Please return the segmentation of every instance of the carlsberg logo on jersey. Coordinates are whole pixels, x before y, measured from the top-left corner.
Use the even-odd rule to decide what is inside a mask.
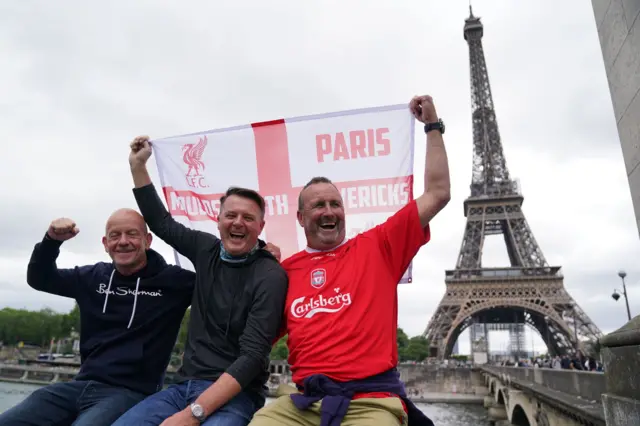
[[[323,312],[330,313],[334,313],[340,311],[345,307],[351,305],[352,302],[350,293],[340,293],[340,289],[333,289],[337,293],[335,296],[327,297],[321,295],[308,299],[304,296],[294,300],[291,306],[291,314],[297,318],[311,318],[317,313]]]

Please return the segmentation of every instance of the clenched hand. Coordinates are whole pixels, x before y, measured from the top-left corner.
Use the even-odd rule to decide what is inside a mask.
[[[78,228],[73,220],[68,218],[59,218],[52,221],[47,231],[47,235],[51,238],[58,241],[65,241],[70,239],[76,236],[79,232]]]
[[[137,136],[130,144],[131,151],[129,157],[129,162],[131,167],[145,165],[147,161],[150,157],[152,153],[150,138],[147,136]]]

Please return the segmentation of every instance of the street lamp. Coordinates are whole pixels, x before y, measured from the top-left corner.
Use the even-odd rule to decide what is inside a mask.
[[[548,354],[550,357],[552,354],[554,351],[553,355],[555,355],[555,349],[552,349],[551,341],[550,336],[550,317],[545,315],[544,319],[546,327],[546,335]]]
[[[623,289],[622,294],[623,294],[625,299],[628,318],[629,322],[631,320],[631,316],[630,311],[628,299],[625,282],[626,273],[623,269],[618,272],[618,276],[621,278],[622,282]],[[614,289],[614,291],[612,295],[612,298],[617,302],[620,297],[620,295],[617,289]]]

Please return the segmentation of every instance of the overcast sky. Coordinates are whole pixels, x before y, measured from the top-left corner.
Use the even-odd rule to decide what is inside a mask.
[[[0,72],[0,180],[0,307],[71,309],[73,301],[37,292],[26,285],[25,276],[29,254],[54,217],[74,217],[82,232],[65,246],[58,265],[70,266],[108,259],[100,243],[106,217],[119,206],[135,207],[127,161],[128,142],[139,133],[162,137],[271,119],[407,102],[415,94],[431,93],[447,126],[446,138],[452,177],[452,202],[432,223],[433,240],[415,259],[414,284],[400,286],[399,324],[411,335],[422,333],[444,292],[444,270],[455,266],[465,222],[461,203],[469,193],[472,151],[468,48],[461,31],[468,13],[468,1],[289,1],[199,2],[139,1],[132,2],[24,1],[0,4],[0,51],[4,60]],[[524,212],[549,264],[562,266],[568,291],[604,332],[612,331],[627,321],[623,303],[611,300],[612,289],[620,287],[617,269],[627,269],[632,313],[640,314],[640,245],[591,4],[580,0],[474,0],[474,10],[485,26],[484,46],[504,149],[512,176],[519,179],[525,197]],[[506,249],[497,236],[486,243],[485,266],[507,266]],[[416,132],[416,192],[422,191],[424,135]],[[172,251],[156,238],[153,246],[173,262]]]

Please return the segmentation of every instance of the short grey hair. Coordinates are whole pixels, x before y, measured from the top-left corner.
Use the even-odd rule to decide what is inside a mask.
[[[329,179],[325,177],[321,176],[317,177],[313,177],[310,181],[308,181],[302,189],[299,194],[298,201],[298,211],[302,211],[304,206],[303,204],[302,195],[303,191],[309,187],[310,186],[315,184],[324,183],[333,185],[335,188],[335,184]],[[337,186],[336,189],[337,191]]]

